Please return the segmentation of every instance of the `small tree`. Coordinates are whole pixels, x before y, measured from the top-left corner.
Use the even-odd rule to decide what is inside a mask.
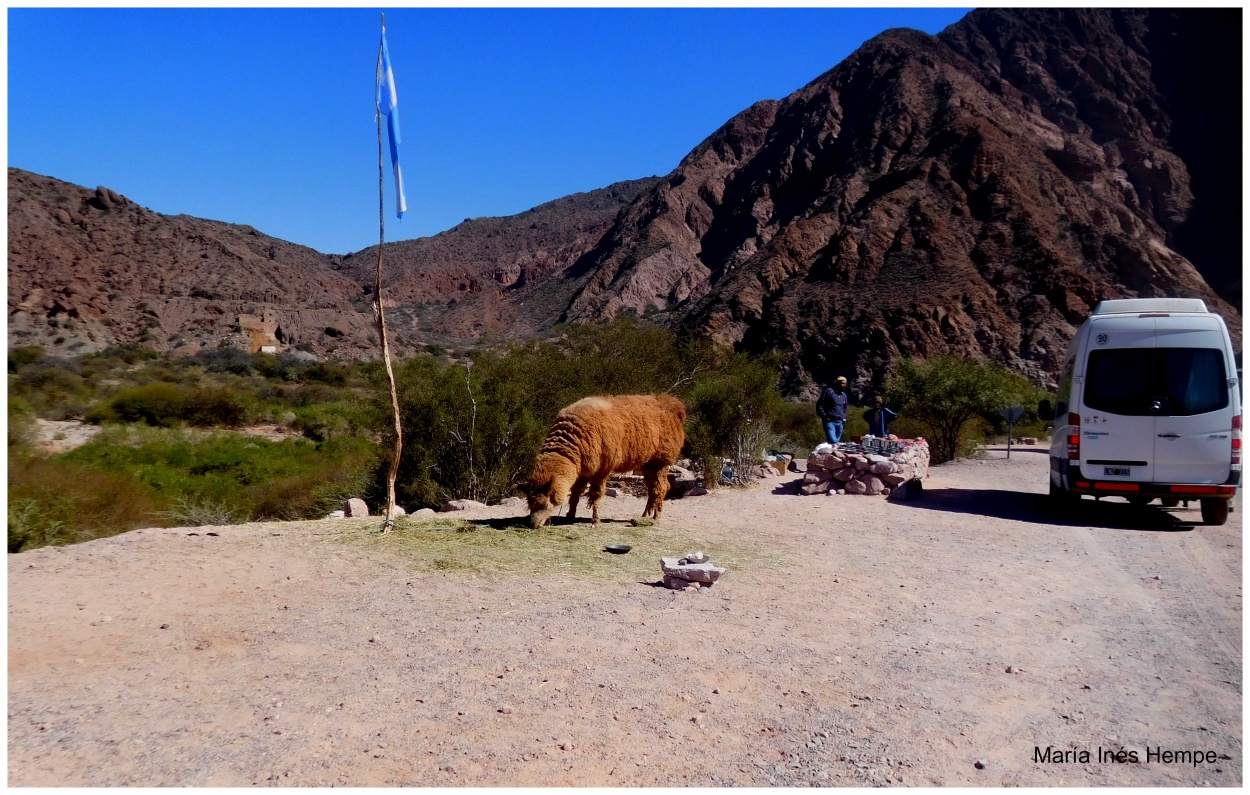
[[[992,361],[979,361],[951,356],[940,356],[928,360],[902,359],[885,386],[887,404],[899,411],[900,415],[920,422],[932,432],[929,441],[933,463],[943,463],[957,457],[961,432],[967,423],[977,417],[995,415],[1002,407],[1024,404],[1034,395],[1035,388],[1027,379]]]
[[[733,460],[734,483],[745,486],[756,479],[755,468],[766,448],[777,443],[779,437],[772,429],[773,420],[781,410],[783,400],[777,390],[777,357],[754,360],[741,353],[734,353],[724,357],[709,374],[695,383],[688,396],[687,450],[704,471],[704,482],[713,487],[719,480],[723,457]]]

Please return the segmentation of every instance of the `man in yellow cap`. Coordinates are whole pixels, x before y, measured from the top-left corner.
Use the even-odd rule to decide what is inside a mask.
[[[825,386],[816,405],[816,410],[823,423],[828,444],[839,444],[845,425],[850,395],[846,392],[847,380],[844,376],[838,376],[833,384]]]

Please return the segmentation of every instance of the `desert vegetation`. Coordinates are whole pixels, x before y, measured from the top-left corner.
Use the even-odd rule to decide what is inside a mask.
[[[383,371],[380,362],[324,362],[297,350],[274,356],[222,348],[175,360],[139,346],[124,346],[66,359],[30,345],[9,351],[9,550],[76,542],[145,526],[205,525],[269,519],[320,518],[353,495],[377,506],[382,492],[392,431]],[[404,436],[396,499],[409,511],[463,498],[492,503],[515,494],[530,473],[544,435],[561,408],[589,395],[671,393],[688,408],[684,455],[708,487],[748,484],[761,455],[773,449],[803,456],[824,439],[811,403],[787,401],[778,390],[779,357],[748,357],[627,317],[610,323],[572,326],[547,339],[491,345],[453,359],[444,353],[418,356],[396,362]],[[901,414],[890,429],[901,436],[927,436],[939,461],[972,453],[986,436],[1003,430],[997,410],[1007,404],[1036,405],[1036,389],[1001,366],[955,359],[902,363],[884,384],[887,403]],[[82,420],[103,428],[89,443],[49,456],[34,443],[38,420]],[[846,436],[865,434],[864,407],[851,409]],[[258,424],[285,432],[280,441],[240,432]]]

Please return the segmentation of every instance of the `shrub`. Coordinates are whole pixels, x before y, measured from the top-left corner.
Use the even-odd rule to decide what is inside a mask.
[[[36,431],[36,418],[34,410],[27,402],[19,398],[9,398],[7,409],[8,448],[26,448],[34,442]]]
[[[247,420],[247,408],[238,397],[223,389],[195,389],[164,382],[157,382],[122,390],[107,402],[87,412],[86,419],[92,423],[114,422],[133,423],[142,422],[152,426],[170,427],[182,423],[200,427],[211,426],[237,427]]]
[[[153,383],[123,390],[116,395],[107,403],[92,409],[87,416],[88,421],[98,423],[108,421],[132,423],[143,422],[149,425],[166,427],[176,424],[182,417],[185,410],[186,398],[185,391],[175,385],[166,383]]]
[[[197,434],[171,429],[145,429],[141,427],[104,430],[90,442],[58,458],[100,472],[124,474],[134,478],[158,498],[170,505],[166,519],[193,520],[198,516],[232,517],[237,520],[310,518],[316,516],[327,490],[345,482],[356,482],[374,470],[379,451],[375,444],[357,437],[315,444],[298,438],[278,442],[226,433]]]
[[[192,391],[187,394],[181,419],[190,425],[205,427],[209,426],[230,427],[237,427],[244,424],[247,418],[247,409],[240,399],[225,389],[202,389]]]
[[[192,363],[202,365],[206,371],[216,373],[228,373],[240,376],[247,376],[254,375],[257,371],[254,355],[236,348],[227,347],[200,351],[187,359]]]
[[[806,455],[817,446],[825,441],[823,426],[816,413],[814,403],[808,402],[795,403],[787,402],[778,405],[773,424],[773,429],[781,439],[782,448],[799,456]]]
[[[17,373],[24,367],[35,362],[45,355],[45,350],[43,346],[39,345],[30,345],[26,346],[19,346],[9,351],[8,362],[8,373]]]
[[[156,497],[134,477],[120,472],[101,472],[91,467],[58,459],[45,459],[10,454],[9,458],[8,543],[10,553],[41,546],[74,543],[118,534],[136,528],[161,524]]]
[[[775,359],[753,360],[742,354],[721,354],[710,374],[695,382],[688,396],[687,451],[703,470],[705,485],[713,486],[718,482],[722,459],[727,457],[733,460],[733,483],[744,484],[755,481],[755,469],[766,450],[780,445],[781,438],[773,429],[773,419],[782,411],[783,401],[776,387],[778,372]]]
[[[993,416],[1004,406],[1025,404],[1036,393],[1036,388],[1025,378],[994,362],[982,362],[950,356],[941,356],[929,360],[903,359],[898,363],[896,372],[888,379],[885,390],[887,403],[900,413],[900,423],[902,415],[920,423],[926,428],[933,464],[953,460],[960,454],[961,438],[968,423],[976,418]]]

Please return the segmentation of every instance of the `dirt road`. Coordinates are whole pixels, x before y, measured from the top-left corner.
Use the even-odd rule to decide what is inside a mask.
[[[11,786],[723,785],[1239,785],[1242,781],[1241,508],[1223,528],[1202,526],[1197,511],[1087,503],[1079,519],[1058,522],[1045,506],[1045,451],[1016,447],[1009,462],[995,449],[989,459],[934,467],[921,499],[897,503],[869,497],[798,497],[795,476],[668,503],[664,519],[721,545],[748,538],[777,552],[774,560],[732,570],[711,591],[670,592],[638,578],[610,583],[413,571],[394,554],[325,540],[332,521],[142,531],[72,547],[9,555],[9,782]],[[622,519],[641,510],[641,499],[606,499],[605,516]],[[1139,763],[1098,760],[1122,749]],[[505,516],[508,510],[483,509],[474,518]]]

